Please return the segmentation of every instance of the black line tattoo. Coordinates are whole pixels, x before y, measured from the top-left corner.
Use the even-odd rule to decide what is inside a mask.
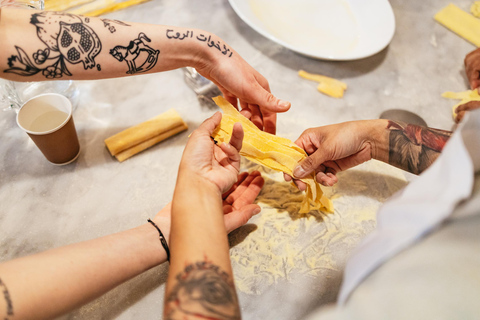
[[[45,12],[36,13],[31,16],[30,23],[36,26],[38,38],[46,45],[46,49],[40,49],[32,55],[33,63],[26,52],[22,48],[15,46],[18,55],[12,55],[8,60],[8,69],[4,70],[5,73],[12,73],[24,76],[31,76],[41,72],[47,79],[60,78],[65,75],[70,76],[72,75],[68,69],[66,63],[75,64],[82,62],[85,70],[96,66],[95,57],[100,53],[102,46],[99,38],[92,28],[85,24],[80,17],[69,13],[43,11]]]
[[[8,320],[8,317],[14,315],[13,306],[12,300],[9,292],[7,286],[6,288],[6,284],[0,279],[0,287],[1,293],[4,298],[6,305],[6,314],[4,318],[4,320]]]
[[[166,319],[185,319],[190,316],[201,319],[219,319],[236,320],[241,318],[237,297],[233,282],[227,273],[221,270],[218,266],[214,265],[207,261],[199,261],[186,267],[183,272],[179,273],[176,278],[177,282],[172,291],[167,298]]]
[[[433,163],[441,152],[446,143],[451,136],[452,132],[409,124],[397,121],[388,120],[387,130],[390,130],[389,137],[389,163],[397,167],[408,171],[415,174],[420,174]]]
[[[139,34],[138,38],[131,41],[127,47],[121,46],[117,46],[110,50],[110,54],[119,61],[125,61],[127,64],[129,69],[126,74],[133,74],[137,73],[146,72],[153,68],[157,62],[160,50],[156,50],[150,47],[147,43],[152,41],[146,36],[143,32]]]
[[[202,42],[206,42],[209,47],[213,47],[217,49],[224,55],[230,57],[233,55],[233,52],[228,48],[226,44],[222,44],[219,40],[215,41],[211,39],[211,35],[208,36],[208,38],[203,34],[199,34],[195,39]],[[168,39],[183,40],[187,38],[194,38],[194,32],[190,30],[184,33],[176,32],[172,29],[167,29],[166,36]]]
[[[104,27],[105,27],[112,33],[116,32],[116,29],[114,25],[111,24],[118,24],[124,26],[130,26],[130,25],[118,20],[104,19],[99,19],[104,23]]]

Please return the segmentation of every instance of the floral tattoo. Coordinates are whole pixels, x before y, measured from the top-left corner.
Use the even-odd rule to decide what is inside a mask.
[[[189,265],[180,273],[176,277],[177,282],[171,293],[167,298],[167,305],[165,315],[165,319],[190,319],[190,317],[197,319],[218,319],[236,320],[241,318],[239,308],[238,301],[234,287],[233,281],[231,281],[229,275],[217,266],[205,261],[201,261]]]
[[[22,48],[15,46],[18,55],[12,55],[8,60],[8,69],[4,70],[5,73],[12,73],[23,76],[31,76],[41,72],[47,79],[59,78],[72,75],[67,67],[67,63],[72,64],[82,63],[85,70],[95,67],[100,70],[100,65],[96,65],[95,61],[95,57],[100,53],[102,46],[99,38],[92,28],[86,24],[90,21],[86,17],[84,22],[81,17],[72,14],[59,12],[46,12],[35,13],[31,17],[30,23],[36,27],[38,38],[46,45],[46,49],[40,49],[36,52],[32,54],[33,62],[28,55]]]

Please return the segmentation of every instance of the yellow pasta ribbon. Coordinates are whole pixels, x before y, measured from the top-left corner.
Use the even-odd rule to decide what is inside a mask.
[[[305,151],[293,143],[291,140],[267,133],[260,130],[250,121],[238,112],[227,100],[220,96],[212,98],[223,111],[221,123],[212,136],[218,143],[224,142],[229,143],[233,129],[233,125],[238,122],[242,125],[244,132],[244,137],[243,144],[240,154],[246,158],[252,161],[277,171],[284,172],[293,176],[293,169],[299,162],[307,157]],[[301,204],[300,213],[307,213],[313,210],[324,210],[328,212],[333,212],[333,205],[331,201],[325,197],[321,188],[315,179],[313,172],[309,177],[300,180],[307,184],[306,196]]]
[[[303,78],[309,80],[319,82],[317,89],[318,91],[335,98],[343,98],[344,92],[347,88],[347,84],[343,82],[336,79],[321,75],[317,74],[312,74],[307,72],[303,70],[299,70],[298,75]]]
[[[461,37],[465,39],[473,44],[478,47],[480,46],[480,20],[476,18],[472,15],[462,10],[453,4],[450,4],[444,8],[437,13],[434,17],[435,20],[449,29]]]
[[[469,90],[461,92],[443,92],[442,97],[450,99],[457,99],[461,100],[461,101],[452,107],[452,113],[454,120],[457,116],[456,112],[456,108],[460,105],[464,104],[471,101],[480,101],[480,95],[479,95],[477,90],[473,90]]]

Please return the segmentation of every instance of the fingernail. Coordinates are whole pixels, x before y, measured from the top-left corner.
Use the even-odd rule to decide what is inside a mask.
[[[286,101],[280,100],[278,102],[278,106],[282,108],[288,108],[290,107],[290,103]]]
[[[256,215],[261,212],[261,208],[257,208],[253,211],[253,215]]]
[[[306,173],[306,171],[300,166],[302,165],[298,165],[294,168],[293,173],[294,178],[302,178]]]

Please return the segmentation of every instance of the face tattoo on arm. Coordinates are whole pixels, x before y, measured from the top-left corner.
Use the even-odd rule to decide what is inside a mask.
[[[82,63],[85,70],[96,66],[95,57],[100,53],[102,46],[99,38],[92,28],[86,24],[89,20],[72,14],[59,12],[46,12],[36,13],[31,16],[30,23],[37,27],[37,37],[46,45],[46,48],[40,49],[30,57],[22,48],[15,46],[18,55],[12,55],[8,60],[8,69],[4,70],[5,73],[13,73],[24,76],[31,76],[41,72],[47,79],[60,78],[65,75],[72,76],[67,67],[67,63],[74,64]],[[99,64],[96,69],[100,69]]]
[[[177,282],[168,298],[167,308],[165,315],[165,320],[182,319],[189,319],[193,317],[196,319],[215,319],[236,320],[240,319],[240,311],[238,307],[238,301],[233,282],[228,274],[215,265],[207,261],[200,261],[186,266],[183,272],[179,273],[176,277]]]

